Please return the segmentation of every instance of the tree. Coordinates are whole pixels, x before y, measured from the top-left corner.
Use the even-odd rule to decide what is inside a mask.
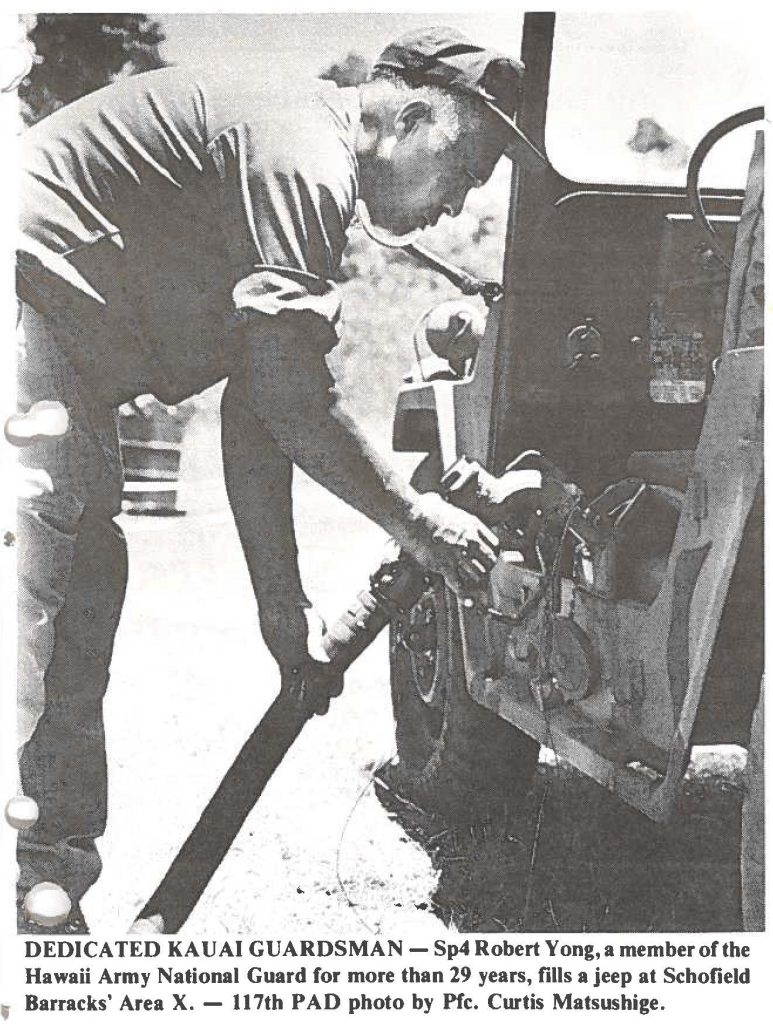
[[[369,61],[359,53],[352,51],[319,73],[318,78],[334,81],[340,87],[347,87],[359,85],[366,81],[372,69]]]
[[[117,77],[164,66],[158,48],[165,38],[158,23],[141,14],[38,14],[27,35],[36,52],[36,64],[21,85],[19,91],[24,122],[29,125],[69,102],[109,83]]]

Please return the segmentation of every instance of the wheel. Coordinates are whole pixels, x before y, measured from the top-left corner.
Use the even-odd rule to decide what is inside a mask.
[[[424,809],[438,812],[454,822],[475,822],[516,811],[529,788],[536,767],[539,744],[474,701],[467,692],[461,642],[461,628],[457,600],[439,577],[427,576],[425,592],[416,604],[390,627],[391,686],[399,764],[391,776],[396,788]],[[437,481],[436,461],[430,456],[416,471],[413,486],[425,490]]]
[[[470,823],[516,813],[532,781],[540,744],[471,699],[466,687],[461,644],[461,629],[455,597],[438,582],[431,579],[426,592],[406,617],[391,626],[390,645],[392,695],[399,760],[398,785],[418,805],[458,823]]]
[[[402,620],[393,621],[390,628],[390,662],[397,748],[401,764],[415,772],[423,769],[441,735],[446,702],[449,667],[448,632],[448,607],[442,580],[428,577],[426,590],[420,599]]]

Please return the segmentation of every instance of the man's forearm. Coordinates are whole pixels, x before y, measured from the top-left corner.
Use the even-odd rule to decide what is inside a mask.
[[[418,495],[376,450],[348,415],[340,403],[335,401],[330,408],[312,420],[281,418],[272,420],[271,429],[280,446],[308,475],[382,527],[400,543],[408,543],[412,532],[411,527],[416,519],[416,501]]]
[[[240,386],[229,383],[222,404],[222,448],[226,488],[259,609],[262,632],[269,648],[280,663],[292,663],[305,648],[306,620],[302,609],[310,607],[300,579],[292,514],[292,464],[279,448],[271,435],[255,416]]]
[[[417,519],[416,502],[419,496],[371,445],[348,414],[327,367],[322,353],[280,333],[267,332],[267,336],[254,340],[245,369],[252,406],[285,454],[311,477],[382,527],[402,544],[410,542]]]

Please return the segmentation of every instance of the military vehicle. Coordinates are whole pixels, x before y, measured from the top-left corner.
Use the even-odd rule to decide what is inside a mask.
[[[475,351],[417,363],[399,394],[394,423],[394,449],[426,453],[413,479],[421,489],[443,489],[497,528],[502,550],[486,592],[461,600],[427,576],[423,595],[391,623],[391,678],[400,771],[415,782],[415,792],[450,815],[519,796],[529,784],[542,744],[654,821],[670,821],[694,745],[731,743],[751,747],[742,871],[746,928],[762,929],[761,681],[763,668],[763,558],[762,137],[747,126],[761,119],[762,108],[727,109],[740,90],[733,69],[712,79],[716,115],[697,99],[703,75],[716,72],[693,59],[689,37],[660,39],[638,22],[626,48],[624,19],[528,13],[523,20],[522,57],[527,69],[519,105],[518,123],[549,159],[543,170],[514,170],[502,286],[449,271],[463,291],[485,298],[488,321]],[[618,106],[646,115],[652,77],[666,74],[677,127],[688,106],[702,139],[690,150],[651,116],[625,119]],[[515,469],[540,472],[544,490],[536,502],[507,488]],[[730,133],[741,141],[719,167],[715,159]],[[620,72],[620,96],[603,96]],[[741,61],[728,41],[726,61]]]

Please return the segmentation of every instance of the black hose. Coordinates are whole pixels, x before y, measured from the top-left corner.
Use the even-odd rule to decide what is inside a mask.
[[[160,917],[160,931],[174,934],[182,927],[227,853],[251,810],[278,766],[314,712],[287,690],[282,690],[246,741],[158,886],[137,917],[138,923]],[[398,560],[386,562],[372,579],[370,590],[362,593],[327,631],[324,644],[332,663],[342,672],[364,651],[397,612],[409,608],[419,599],[424,587],[424,572],[405,555]]]

